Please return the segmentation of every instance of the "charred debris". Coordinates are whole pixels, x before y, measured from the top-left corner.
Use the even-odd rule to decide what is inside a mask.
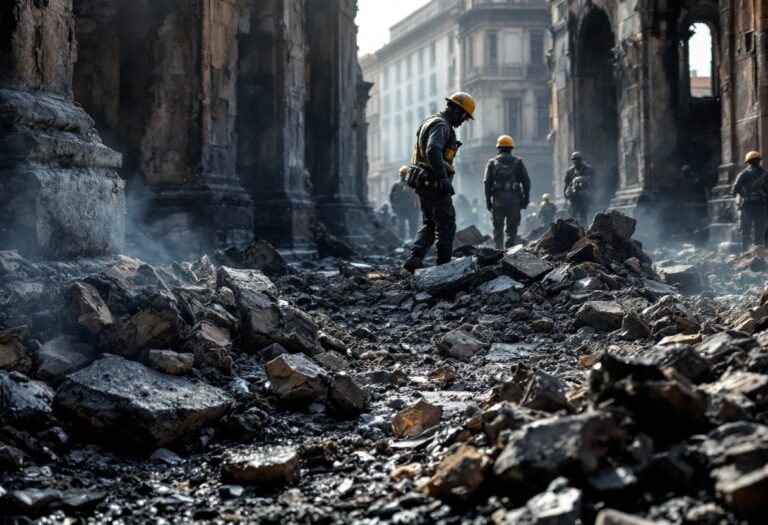
[[[762,523],[767,513],[768,459],[768,294],[762,293],[765,252],[715,258],[699,249],[648,255],[634,238],[635,220],[614,212],[597,214],[588,230],[571,220],[559,220],[535,242],[503,252],[470,244],[457,247],[452,263],[407,274],[396,268],[399,261],[384,254],[287,262],[266,242],[159,267],[125,256],[57,263],[26,260],[13,251],[0,254],[2,326],[0,333],[0,509],[8,522],[80,520],[84,522],[436,523],[625,524],[667,523],[710,524]]]

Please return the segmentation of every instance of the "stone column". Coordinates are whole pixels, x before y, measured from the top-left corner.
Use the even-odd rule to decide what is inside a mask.
[[[354,23],[356,8],[356,0],[327,0],[321,10],[312,3],[311,16],[307,16],[307,35],[310,52],[309,81],[310,88],[308,110],[307,158],[314,188],[318,218],[327,225],[332,232],[349,240],[364,241],[369,238],[370,226],[368,205],[360,199],[366,194],[359,186],[365,182],[360,172],[364,169],[358,160],[358,151],[365,146],[357,132],[365,124],[364,115],[359,111],[361,95],[367,97],[367,91],[359,87],[356,38],[357,29]]]
[[[141,139],[140,171],[149,190],[146,220],[192,233],[181,241],[186,246],[195,245],[199,251],[209,249],[214,245],[243,244],[251,240],[253,224],[252,201],[242,186],[237,171],[237,138],[235,126],[238,113],[236,90],[238,53],[237,38],[240,16],[235,0],[176,0],[156,23],[150,36],[150,60],[152,71],[152,85],[147,102],[150,108]],[[127,76],[132,72],[124,70],[122,75]]]
[[[238,102],[240,107],[237,128],[239,140],[238,155],[238,170],[245,186],[254,200],[256,236],[283,248],[302,248],[311,246],[312,239],[310,227],[314,216],[314,205],[310,197],[311,183],[305,163],[305,108],[307,95],[306,77],[305,0],[251,0],[245,18],[244,30],[240,37],[239,49]],[[318,4],[314,3],[315,11],[320,11]]]
[[[4,0],[0,6],[0,203],[0,249],[19,249],[23,254],[60,258],[97,255],[119,250],[123,240],[125,221],[124,185],[117,172],[121,164],[121,155],[102,144],[91,119],[85,111],[74,103],[71,90],[73,66],[76,54],[72,0]]]
[[[217,246],[246,243],[252,239],[252,203],[240,182],[236,166],[237,138],[235,126],[238,111],[237,100],[238,34],[240,23],[239,0],[108,1],[74,0],[81,55],[75,70],[75,97],[94,115],[107,140],[124,152],[126,157],[122,173],[127,182],[130,239],[138,250],[147,250],[149,256],[164,254],[177,257],[211,250]],[[132,237],[131,232],[141,232],[147,235]]]

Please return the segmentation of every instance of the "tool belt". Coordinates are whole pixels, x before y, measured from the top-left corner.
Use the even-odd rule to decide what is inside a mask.
[[[521,183],[517,182],[510,182],[499,183],[495,183],[492,189],[492,192],[494,195],[498,193],[516,193],[522,196],[523,192],[523,187]]]
[[[441,183],[433,174],[431,166],[427,163],[418,163],[420,164],[410,166],[406,175],[406,184],[415,190],[427,188],[432,188],[436,189],[440,187]],[[448,179],[451,180],[455,172],[453,166],[444,161],[444,166],[448,174]]]

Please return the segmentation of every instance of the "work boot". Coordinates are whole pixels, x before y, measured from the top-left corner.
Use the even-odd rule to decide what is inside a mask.
[[[422,259],[414,255],[410,255],[406,260],[403,265],[404,269],[411,273],[415,273],[416,270],[424,267],[424,263],[423,263]]]

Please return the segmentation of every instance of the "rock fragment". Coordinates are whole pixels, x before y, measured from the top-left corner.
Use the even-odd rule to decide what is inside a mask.
[[[542,278],[548,273],[554,269],[554,266],[548,262],[543,260],[528,252],[520,250],[506,255],[502,261],[502,268],[510,277],[530,282],[536,281]]]
[[[442,418],[443,410],[440,406],[431,404],[421,399],[415,404],[395,414],[392,418],[392,426],[393,432],[396,437],[413,437],[438,424]]]
[[[279,399],[295,401],[311,401],[325,395],[330,379],[326,371],[311,360],[302,354],[282,354],[268,363],[265,368],[273,389]]]
[[[462,360],[467,360],[486,346],[484,343],[476,338],[467,331],[459,329],[460,330],[454,330],[438,338],[435,343],[439,354],[444,356],[451,357]]]
[[[368,409],[370,402],[370,395],[366,389],[361,386],[349,376],[341,374],[335,374],[331,382],[328,392],[328,402],[331,413],[338,417],[349,419],[357,417],[364,411]]]
[[[41,347],[36,356],[37,364],[37,375],[50,382],[55,384],[62,380],[66,375],[87,365],[95,359],[96,353],[93,348],[76,337],[70,336],[59,336],[47,342]]]
[[[648,520],[611,509],[604,509],[599,512],[595,521],[595,525],[658,525],[658,522]]]
[[[88,334],[93,337],[98,336],[103,330],[111,325],[114,321],[113,317],[107,305],[96,288],[88,283],[78,282],[73,285],[70,291],[70,300],[69,307],[78,325]]]
[[[135,362],[112,355],[105,355],[88,367],[68,376],[56,391],[55,408],[62,416],[107,438],[118,444],[129,444],[142,449],[149,448],[154,449],[171,442],[212,422],[233,408],[234,400],[225,392],[210,385],[160,373]]]
[[[593,473],[598,470],[613,443],[619,435],[619,429],[611,416],[601,412],[588,412],[577,415],[544,419],[529,424],[509,435],[506,446],[496,461],[494,467],[494,473],[503,480],[536,488],[542,488],[560,475],[574,475],[579,476]]]
[[[124,357],[138,357],[144,349],[171,347],[181,340],[185,325],[182,315],[174,298],[167,293],[157,293],[142,304],[134,315],[116,322],[103,332],[103,344],[113,352]]]
[[[297,449],[289,446],[271,446],[250,451],[230,452],[226,454],[222,463],[222,476],[226,483],[251,484],[265,486],[277,486],[289,483],[298,477],[300,466],[300,457]]]
[[[169,350],[151,349],[148,353],[147,362],[150,367],[161,372],[172,375],[184,375],[190,371],[194,365],[195,357],[193,354],[176,352]]]
[[[464,501],[468,499],[478,490],[485,480],[486,472],[492,464],[492,460],[472,446],[465,446],[442,460],[438,465],[434,474],[424,488],[424,493],[431,497],[446,500],[455,500]]]
[[[535,370],[526,386],[521,405],[531,409],[549,412],[554,412],[564,409],[570,411],[572,408],[566,397],[568,387],[564,382],[540,370]]]
[[[535,496],[528,501],[524,508],[511,511],[504,518],[501,525],[515,525],[523,523],[533,525],[571,525],[580,522],[582,494],[581,490],[569,486],[567,478],[556,478],[548,487],[546,491]]]
[[[446,264],[417,270],[414,277],[414,283],[417,289],[421,291],[426,292],[433,296],[449,295],[465,288],[476,278],[479,272],[479,265],[476,257],[461,257]]]
[[[696,293],[702,291],[704,284],[704,279],[700,272],[693,265],[675,265],[662,267],[659,271],[666,284],[679,286],[684,291],[690,293]]]
[[[0,371],[0,425],[17,425],[21,427],[40,427],[48,423],[52,414],[51,406],[54,398],[54,392],[48,385],[42,382],[31,380],[19,374]]]
[[[576,320],[578,325],[583,326],[590,326],[601,331],[609,331],[621,328],[625,313],[623,308],[618,302],[608,301],[588,301],[580,307],[576,314]]]
[[[29,351],[23,343],[23,339],[28,335],[29,331],[28,326],[19,327],[0,331],[0,370],[19,370],[23,372],[30,372],[32,365],[32,360]]]
[[[480,292],[485,295],[504,294],[508,292],[518,292],[526,288],[523,284],[506,275],[502,275],[483,284],[476,289]]]

